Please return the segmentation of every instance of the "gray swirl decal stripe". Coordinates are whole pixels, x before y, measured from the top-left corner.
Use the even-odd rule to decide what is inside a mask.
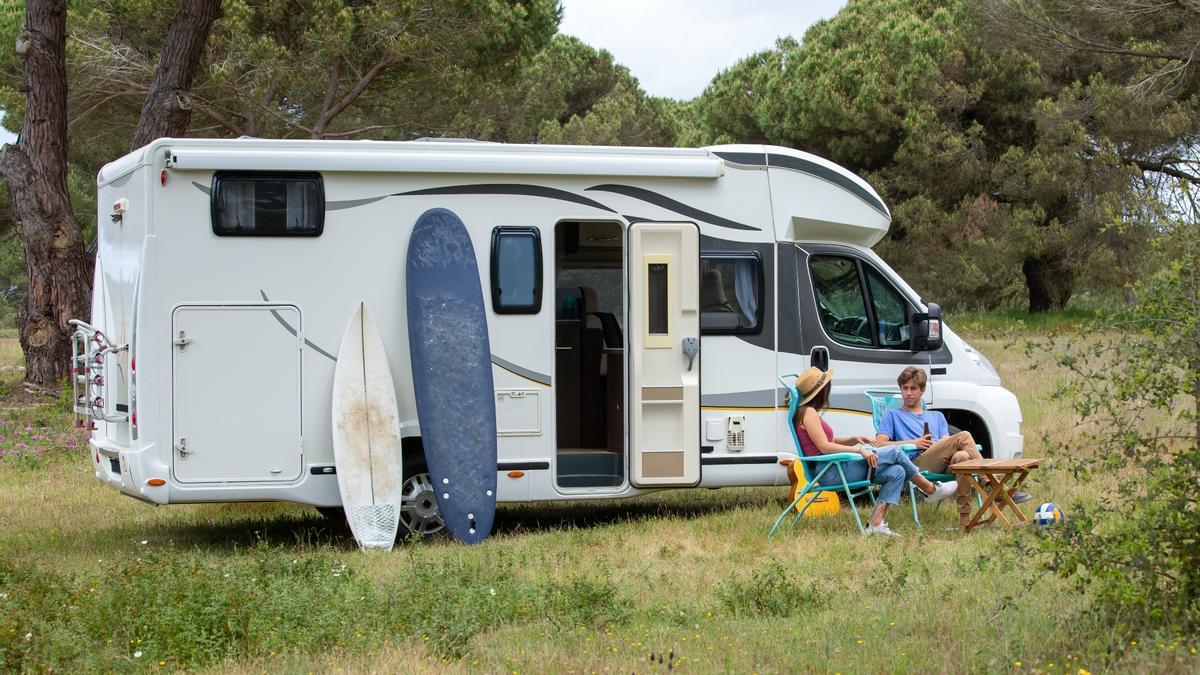
[[[498,195],[531,196],[567,201],[612,213],[616,211],[594,200],[563,190],[534,185],[514,184],[475,184],[423,189],[397,193],[390,196],[453,195]]]
[[[278,322],[290,333],[294,336],[298,335],[296,329],[289,324],[277,311],[271,309],[271,313]],[[305,344],[320,354],[336,362],[337,357],[324,350],[307,339],[304,339]],[[271,302],[264,291],[260,289],[260,294],[264,301]]]
[[[776,392],[772,390],[760,390],[758,391],[702,394],[701,406],[715,408],[774,408]]]
[[[550,386],[552,381],[551,376],[543,374],[524,368],[504,359],[492,354],[491,361],[494,365],[509,371],[517,375],[543,385]]]
[[[724,152],[716,152],[715,155],[728,162],[748,166],[764,166],[784,168],[818,177],[845,189],[853,194],[886,217],[890,218],[891,214],[881,200],[861,185],[843,173],[829,167],[802,158],[779,154]]]
[[[612,184],[605,184],[587,188],[588,191],[600,191],[623,195],[646,202],[688,217],[721,227],[738,230],[751,231],[761,231],[761,229],[721,217],[701,210],[652,191],[632,186]]]

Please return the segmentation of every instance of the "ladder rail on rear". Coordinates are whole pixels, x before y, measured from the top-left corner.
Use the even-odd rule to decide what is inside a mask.
[[[123,412],[109,413],[106,409],[106,400],[108,385],[108,358],[128,350],[128,345],[116,345],[100,330],[81,320],[70,320],[69,324],[75,326],[76,330],[72,337],[72,399],[76,425],[91,427],[95,421],[122,422],[127,420],[128,414]]]

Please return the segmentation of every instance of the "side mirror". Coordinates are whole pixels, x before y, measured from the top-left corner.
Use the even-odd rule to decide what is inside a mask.
[[[928,311],[923,313],[913,313],[910,322],[910,348],[912,352],[929,351],[936,351],[942,347],[942,315],[940,306],[935,303],[927,303]]]

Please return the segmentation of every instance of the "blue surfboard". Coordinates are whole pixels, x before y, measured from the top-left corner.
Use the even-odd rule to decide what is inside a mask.
[[[486,313],[474,248],[464,224],[452,211],[439,208],[426,211],[417,221],[409,243],[406,267],[407,314],[415,398],[425,455],[440,511],[448,531],[460,542],[471,544],[484,540],[492,530],[496,504],[497,448],[494,389]]]

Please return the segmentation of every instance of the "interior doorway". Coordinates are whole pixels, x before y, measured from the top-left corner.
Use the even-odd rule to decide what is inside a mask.
[[[556,322],[554,387],[556,416],[556,481],[560,488],[619,487],[626,482],[625,427],[625,307],[624,230],[619,222],[565,221],[555,226],[555,302]]]

